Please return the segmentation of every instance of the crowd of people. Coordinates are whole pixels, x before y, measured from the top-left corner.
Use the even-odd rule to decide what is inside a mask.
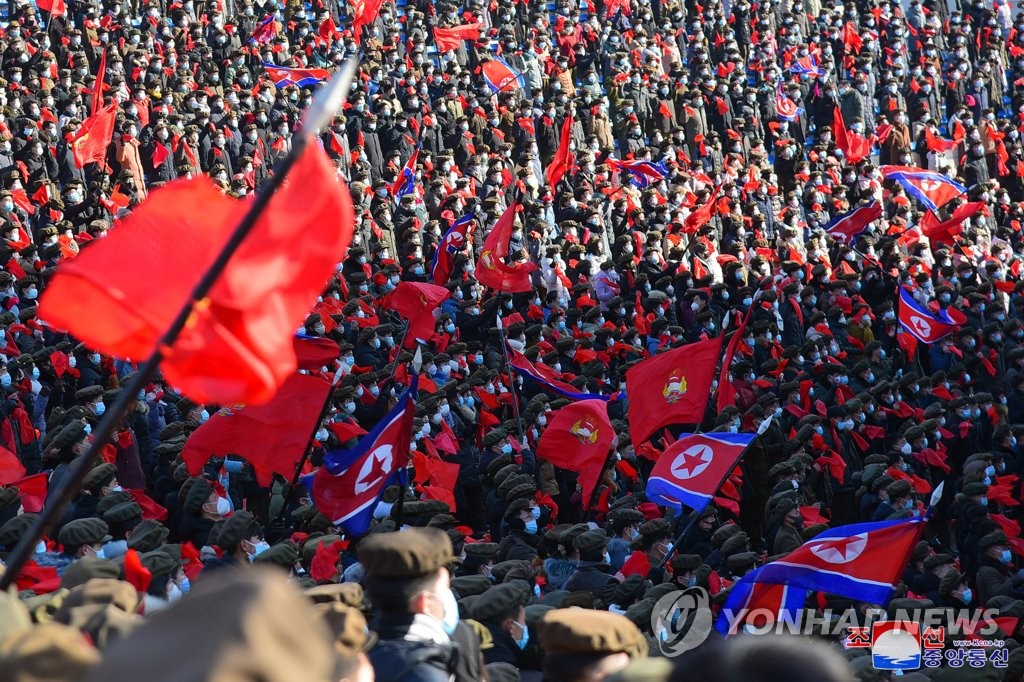
[[[21,680],[232,676],[236,679],[441,679],[688,679],[715,669],[723,680],[806,674],[809,679],[884,679],[835,642],[829,648],[720,650],[716,636],[691,659],[660,659],[653,606],[672,590],[701,586],[718,609],[736,580],[832,526],[930,515],[896,591],[902,602],[1024,616],[1024,542],[1018,513],[1024,457],[1024,17],[1006,1],[882,0],[490,2],[290,4],[50,1],[50,10],[11,2],[0,56],[0,446],[0,559],[9,553],[64,482],[137,365],[93,351],[37,316],[36,302],[55,272],[167,182],[206,174],[231,197],[255,193],[284,156],[318,85],[282,81],[276,67],[330,71],[355,54],[361,66],[348,101],[317,138],[350,189],[357,213],[353,242],[300,331],[338,343],[338,358],[319,373],[338,382],[311,445],[313,468],[331,451],[350,448],[392,409],[411,372],[403,319],[381,303],[402,281],[446,286],[430,338],[416,339],[422,358],[409,485],[387,488],[365,537],[349,536],[284,477],[262,487],[242,451],[214,458],[194,477],[179,456],[189,436],[222,406],[196,404],[159,376],[143,390],[78,491],[0,604],[0,676]],[[630,439],[625,372],[647,358],[688,343],[740,334],[741,342],[725,374],[735,398],[720,406],[716,380],[702,424],[674,425],[645,444]],[[575,474],[536,457],[537,442],[566,399],[507,367],[503,341],[581,392],[605,396],[617,436],[594,494],[585,499]],[[678,432],[759,432],[727,486],[698,517],[644,498],[653,461]],[[513,202],[520,202],[507,263],[535,263],[530,292],[495,293],[474,278],[490,228]],[[93,111],[116,101],[118,114],[105,162],[77,164],[75,134]],[[901,287],[921,308],[965,320],[952,334],[927,345],[906,332],[897,315]],[[886,175],[883,165],[936,171],[966,189],[940,205]],[[452,247],[449,278],[436,281],[435,254],[453,222],[472,217],[470,237]],[[856,236],[837,237],[834,220],[875,201],[881,214]],[[1005,633],[1010,665],[987,679],[1021,680],[1023,622]],[[457,475],[440,491],[428,463],[457,465]],[[550,170],[567,148],[573,160],[552,186]],[[471,26],[454,47],[435,31]],[[865,141],[867,154],[851,154],[850,138]],[[399,180],[412,158],[412,186]],[[958,208],[982,202],[960,222]]]

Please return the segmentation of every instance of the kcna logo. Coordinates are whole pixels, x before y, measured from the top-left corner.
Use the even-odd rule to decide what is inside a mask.
[[[697,647],[707,639],[712,629],[713,621],[708,592],[703,587],[694,587],[683,590],[674,591],[660,598],[653,607],[651,618],[652,632],[656,635],[659,648],[665,657],[674,657]]]

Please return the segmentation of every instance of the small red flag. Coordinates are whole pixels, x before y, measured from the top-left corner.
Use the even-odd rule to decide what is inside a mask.
[[[297,163],[283,188],[274,197],[207,297],[196,305],[191,320],[172,347],[166,350],[162,366],[167,379],[195,401],[225,404],[267,402],[297,366],[291,337],[345,252],[353,232],[353,207],[346,187],[338,181],[334,167],[321,148],[312,145]],[[226,197],[207,177],[176,181],[156,191],[108,237],[97,242],[61,268],[42,297],[40,315],[57,328],[65,329],[92,348],[115,357],[147,358],[186,302],[199,279],[221,250],[250,204]]]
[[[164,144],[157,142],[155,145],[152,157],[152,165],[155,170],[162,165],[170,155],[170,152]]]
[[[24,467],[16,455],[6,448],[0,446],[0,485],[7,486],[23,478],[26,472]]]
[[[545,174],[550,188],[554,190],[561,179],[571,169],[574,162],[574,153],[570,150],[571,132],[573,121],[572,116],[567,116],[563,122],[561,132],[561,137],[558,149],[547,169]]]
[[[48,12],[52,16],[60,17],[65,16],[67,12],[67,8],[65,0],[37,0],[37,7],[41,10]]]
[[[142,563],[137,551],[133,549],[128,549],[125,555],[124,563],[125,581],[131,584],[139,593],[146,594],[152,580],[152,574]]]
[[[394,290],[386,296],[382,302],[382,307],[399,312],[409,323],[403,346],[409,348],[414,346],[417,339],[426,340],[433,335],[435,319],[433,313],[436,307],[449,296],[448,288],[431,284],[411,282],[400,282]]]
[[[433,28],[435,42],[438,52],[450,52],[458,49],[464,40],[476,40],[480,37],[482,24],[478,22],[476,23],[463,25],[447,28],[437,27]]]
[[[12,483],[13,486],[19,489],[21,496],[21,503],[25,512],[32,513],[37,513],[42,510],[48,491],[48,473],[45,472],[26,477]]]
[[[71,140],[71,144],[74,161],[79,168],[83,168],[87,163],[105,163],[107,150],[112,140],[117,108],[118,105],[116,101],[101,109],[95,114],[86,119]]]

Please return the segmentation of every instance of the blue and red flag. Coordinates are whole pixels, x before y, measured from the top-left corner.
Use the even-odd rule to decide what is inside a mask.
[[[562,380],[557,372],[543,364],[534,365],[526,356],[506,344],[511,367],[525,378],[531,379],[552,392],[572,400],[584,400],[595,399],[605,401],[609,401],[609,396],[584,392],[572,385]]]
[[[734,584],[715,624],[715,628],[722,634],[727,636],[739,633],[741,628],[746,624],[763,628],[768,614],[773,618],[772,622],[798,623],[798,611],[804,607],[807,591],[798,587],[780,584],[758,582],[758,575],[762,569],[758,568],[744,576]]]
[[[455,265],[456,254],[465,247],[468,236],[468,231],[475,217],[472,212],[455,221],[444,235],[435,252],[431,269],[431,278],[434,284],[445,286],[448,282]]]
[[[646,494],[648,500],[679,509],[684,504],[699,513],[711,502],[718,490],[734,468],[745,450],[757,435],[752,433],[716,433],[703,434],[682,434],[678,440],[670,445],[659,458],[648,479]]]
[[[250,36],[249,41],[259,44],[269,43],[273,38],[275,34],[275,21],[273,16],[269,15],[255,28]]]
[[[785,95],[782,89],[781,82],[777,85],[776,100],[776,109],[780,119],[789,122],[795,121],[803,111],[796,103]]]
[[[824,74],[813,54],[809,54],[793,62],[790,68],[791,72],[798,75],[806,75],[814,77],[820,77]]]
[[[415,170],[418,157],[419,148],[417,147],[404,166],[398,176],[392,184],[391,191],[395,198],[395,203],[400,203],[402,197],[415,190]]]
[[[827,530],[819,534],[783,558],[760,567],[756,582],[786,585],[813,591],[820,591],[874,604],[885,604],[891,596],[894,584],[898,582],[924,529],[923,518],[916,518],[872,523],[853,524]]]
[[[330,73],[327,69],[313,68],[292,68],[282,67],[267,63],[263,63],[264,70],[277,87],[284,87],[288,85],[294,85],[302,87],[313,86],[329,78]]]
[[[411,373],[411,385],[399,398],[396,405],[387,416],[383,419],[350,450],[333,450],[325,454],[323,466],[313,473],[303,477],[302,483],[310,492],[315,507],[336,525],[340,525],[351,535],[364,535],[369,528],[374,510],[386,487],[404,476],[408,466],[417,391],[417,373]]]
[[[525,80],[523,76],[510,67],[504,60],[498,57],[494,57],[489,61],[485,62],[481,68],[486,84],[493,93],[503,92],[509,92],[525,88]]]
[[[825,231],[835,239],[846,244],[852,244],[855,238],[863,232],[871,222],[879,219],[882,215],[882,206],[876,199],[868,203],[857,207],[848,212],[835,217],[825,226]]]
[[[665,179],[669,173],[663,162],[656,162],[645,160],[619,160],[609,157],[606,161],[610,168],[629,174],[631,183],[638,188],[645,188],[656,182]]]
[[[885,179],[897,181],[912,196],[928,209],[935,211],[953,199],[965,193],[968,189],[943,174],[915,167],[883,165],[879,169]]]
[[[953,318],[949,310],[941,309],[934,313],[920,305],[905,287],[900,287],[898,311],[899,321],[906,331],[923,343],[932,344],[954,333],[964,321],[958,321]]]

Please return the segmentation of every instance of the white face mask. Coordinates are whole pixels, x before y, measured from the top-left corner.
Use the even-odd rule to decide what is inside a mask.
[[[224,497],[218,497],[216,505],[216,513],[220,516],[224,516],[231,512],[231,505],[228,499]]]

